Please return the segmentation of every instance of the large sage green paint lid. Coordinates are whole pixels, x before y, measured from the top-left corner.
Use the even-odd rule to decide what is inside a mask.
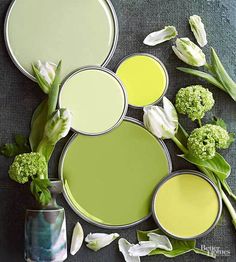
[[[116,14],[109,0],[15,0],[10,7],[6,18],[5,29],[5,38],[8,50],[12,59],[19,69],[29,77],[33,79],[32,75],[31,64],[39,60],[52,62],[56,64],[61,60],[63,61],[62,75],[63,77],[80,67],[88,65],[106,65],[113,54],[117,42],[118,28]]]
[[[170,158],[166,147],[162,141],[157,139],[142,126],[133,120],[126,118],[121,125],[112,131],[101,136],[74,135],[65,148],[61,158],[59,172],[64,184],[64,194],[69,204],[75,212],[87,221],[102,227],[112,228],[127,227],[138,223],[149,217],[151,210],[151,202],[153,193],[156,186],[161,179],[170,173],[171,165]]]

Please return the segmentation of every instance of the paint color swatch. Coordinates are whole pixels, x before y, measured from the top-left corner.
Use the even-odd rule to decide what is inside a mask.
[[[120,64],[117,69],[116,73],[119,77],[123,83],[127,91],[128,95],[128,101],[130,105],[137,107],[141,107],[149,105],[157,102],[161,99],[165,92],[168,84],[168,77],[166,71],[160,61],[154,57],[149,55],[143,54],[134,54],[124,59]]]
[[[119,124],[124,117],[126,112],[127,106],[126,94],[120,82],[112,72],[106,69],[99,67],[88,67],[78,71],[70,76],[64,83],[61,90],[59,98],[59,104],[61,108],[66,108],[70,110],[72,114],[72,128],[78,132],[89,135],[96,135],[106,133]]]
[[[106,0],[19,0],[15,0],[8,13],[6,31],[6,42],[11,55],[14,61],[21,70],[29,76],[32,75],[31,64],[35,63],[39,60],[52,62],[57,64],[61,59],[63,63],[62,70],[62,77],[63,77],[80,67],[88,65],[103,65],[107,60],[115,44],[115,39],[117,32],[115,24],[114,12]]]
[[[111,132],[101,136],[88,136],[80,135],[74,136],[66,148],[62,157],[60,173],[65,185],[65,196],[72,208],[81,216],[87,220],[100,226],[108,226],[112,227],[123,226],[127,226],[141,221],[149,216],[151,211],[151,202],[154,189],[159,181],[170,172],[171,165],[168,153],[163,143],[158,140],[144,128],[136,123],[125,119],[120,126]]]

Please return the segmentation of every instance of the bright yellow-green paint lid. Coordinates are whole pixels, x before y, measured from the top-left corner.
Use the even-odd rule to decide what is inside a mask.
[[[122,81],[127,91],[128,95],[128,101],[130,105],[137,107],[141,107],[149,105],[154,103],[160,100],[164,94],[166,90],[168,83],[168,78],[166,70],[164,66],[158,59],[153,56],[146,54],[134,54],[124,59],[120,64],[117,69],[116,73]]]
[[[170,172],[171,165],[168,153],[163,143],[156,138],[144,128],[135,122],[128,120],[124,120],[121,125],[112,131],[101,136],[92,136],[78,135],[73,138],[66,148],[62,157],[61,170],[61,177],[64,182],[64,186],[66,198],[73,209],[81,216],[87,220],[101,226],[112,227],[122,227],[131,225],[141,221],[149,216],[151,212],[151,200],[157,183]]]
[[[182,173],[172,177],[164,182],[157,191],[156,195],[154,197],[154,204],[153,202],[154,214],[158,223],[164,230],[173,236],[180,238],[195,238],[209,230],[215,222],[219,214],[220,206],[219,198],[215,188],[207,180],[200,176],[193,174],[185,173],[187,174]]]

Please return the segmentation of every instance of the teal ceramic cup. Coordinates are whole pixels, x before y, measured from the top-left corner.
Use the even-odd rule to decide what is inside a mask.
[[[60,180],[51,181],[52,185],[50,190],[52,195],[52,201],[46,206],[41,208],[29,209],[26,210],[25,225],[25,260],[31,262],[60,262],[66,260],[67,256],[67,245],[66,226],[65,213],[64,208],[57,205],[56,201],[56,197],[62,190],[62,184]]]

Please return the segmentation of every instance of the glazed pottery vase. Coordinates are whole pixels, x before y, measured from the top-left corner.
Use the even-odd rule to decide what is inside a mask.
[[[29,209],[26,210],[25,225],[25,260],[31,262],[60,262],[66,260],[67,256],[67,245],[66,226],[65,213],[64,208],[57,205],[56,199],[57,195],[62,192],[62,182],[59,180],[51,180],[52,185],[50,189],[51,194],[52,198],[51,202],[46,206]]]

